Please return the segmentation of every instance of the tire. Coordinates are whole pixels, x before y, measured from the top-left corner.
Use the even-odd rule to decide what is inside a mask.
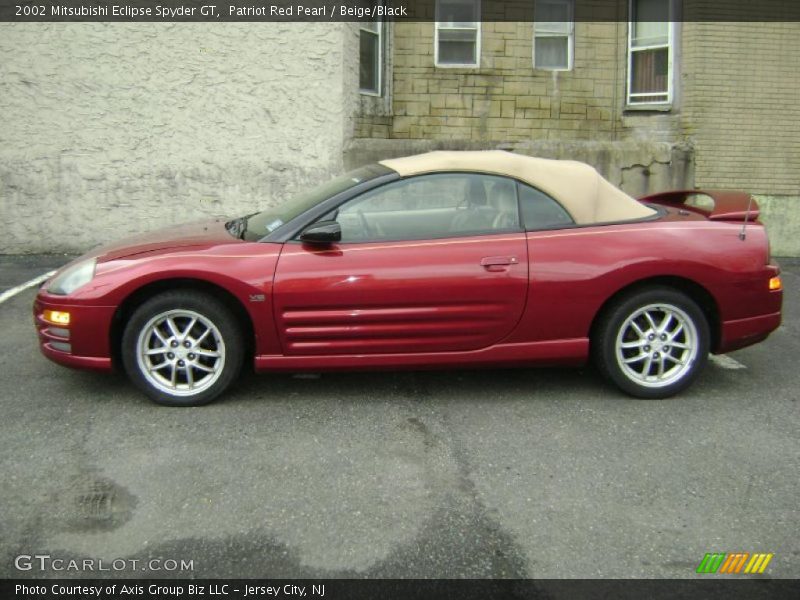
[[[244,340],[239,324],[229,309],[216,298],[206,293],[189,290],[178,290],[157,295],[145,302],[136,309],[127,323],[123,334],[121,351],[124,368],[132,382],[156,403],[169,406],[197,406],[209,403],[229,388],[240,372],[244,356]]]
[[[592,340],[592,346],[595,363],[604,376],[629,395],[646,399],[658,399],[670,397],[686,389],[701,372],[707,361],[710,342],[709,326],[705,315],[695,302],[685,294],[669,287],[650,287],[623,296],[602,316]]]

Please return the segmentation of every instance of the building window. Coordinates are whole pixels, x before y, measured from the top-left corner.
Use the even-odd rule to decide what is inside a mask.
[[[480,19],[480,0],[437,0],[436,5],[435,44],[435,65],[445,67],[478,67],[480,62],[480,40],[481,36]]]
[[[628,105],[657,104],[669,104],[672,100],[673,24],[671,20],[671,0],[630,0],[630,14],[628,44]]]
[[[381,21],[361,22],[360,27],[360,92],[365,94],[381,96],[382,82],[382,37],[383,25]]]
[[[537,0],[535,6],[533,57],[534,68],[554,71],[571,70],[573,63],[574,33],[573,8],[573,0]]]

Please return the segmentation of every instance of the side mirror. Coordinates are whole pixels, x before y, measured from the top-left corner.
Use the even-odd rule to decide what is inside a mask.
[[[335,221],[320,221],[310,226],[303,231],[300,236],[300,240],[305,243],[314,244],[330,244],[341,240],[341,227],[339,223]]]

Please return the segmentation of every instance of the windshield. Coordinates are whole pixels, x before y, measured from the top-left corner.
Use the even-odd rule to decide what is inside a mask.
[[[249,241],[255,241],[259,240],[279,227],[307,211],[321,202],[361,183],[391,172],[391,170],[378,164],[372,164],[349,172],[286,201],[277,206],[241,219],[243,227],[243,238]],[[235,220],[229,223],[234,223],[240,220]]]

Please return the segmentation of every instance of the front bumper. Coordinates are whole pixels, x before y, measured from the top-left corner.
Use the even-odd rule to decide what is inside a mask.
[[[93,306],[71,303],[60,297],[41,291],[36,299],[33,308],[34,323],[38,333],[40,349],[44,356],[57,363],[68,367],[104,371],[112,370],[110,343],[111,325],[116,308],[112,306]],[[69,324],[56,324],[45,319],[45,310],[66,312],[70,315]]]

